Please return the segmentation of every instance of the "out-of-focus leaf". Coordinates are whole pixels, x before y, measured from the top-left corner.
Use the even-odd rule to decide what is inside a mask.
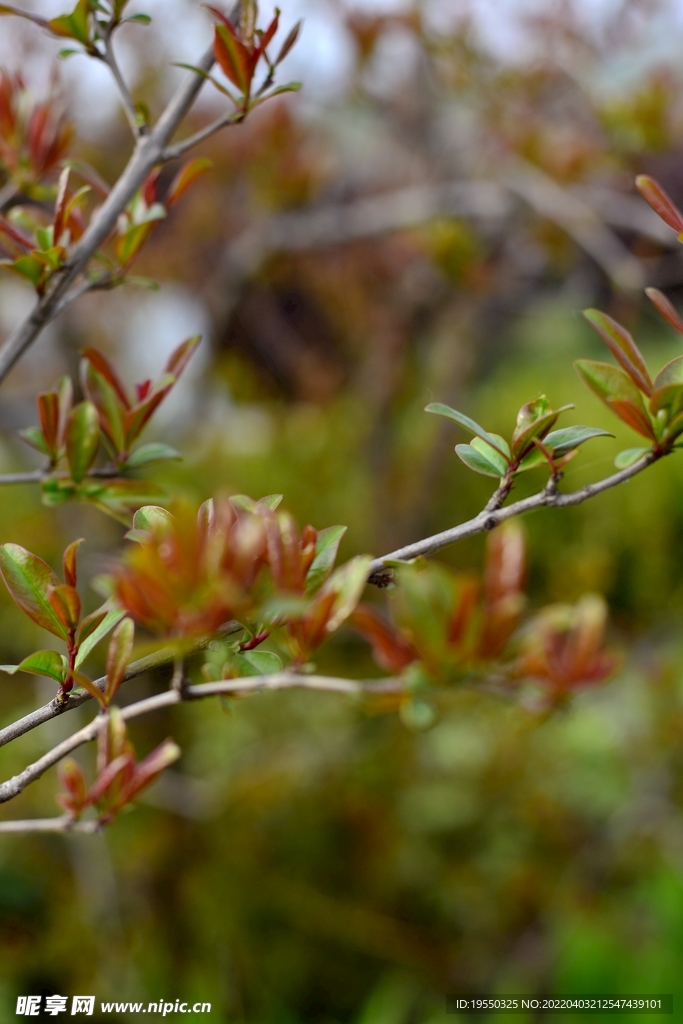
[[[652,449],[641,447],[634,447],[622,451],[615,457],[614,462],[615,467],[619,470],[625,469],[634,464]]]
[[[283,44],[274,63],[276,66],[281,63],[291,50],[297,41],[303,24],[302,20],[299,20],[290,31]]]
[[[137,510],[133,518],[133,525],[135,529],[154,533],[172,528],[175,521],[174,517],[169,511],[162,507],[151,505],[147,505]]]
[[[76,406],[72,411],[67,422],[66,439],[67,456],[72,478],[76,483],[80,483],[85,478],[95,459],[99,447],[100,433],[100,422],[97,409],[91,401],[85,401]]]
[[[318,593],[321,597],[325,591],[336,595],[332,614],[328,620],[326,628],[328,632],[333,632],[338,629],[354,610],[359,601],[366,584],[369,566],[372,560],[370,556],[357,556],[349,562],[335,570]]]
[[[125,612],[118,608],[111,608],[104,610],[100,609],[83,620],[78,635],[78,651],[75,662],[75,667],[79,668],[94,648],[125,616]]]
[[[115,696],[122,683],[129,663],[133,648],[135,628],[132,619],[125,617],[117,626],[112,636],[108,650],[106,673],[105,699],[108,704]]]
[[[544,444],[553,449],[554,455],[561,455],[572,450],[587,441],[596,437],[615,437],[611,433],[601,429],[578,425],[554,430],[544,437]]]
[[[640,392],[627,374],[619,368],[607,364],[586,360],[580,360],[575,363],[576,369],[585,384],[621,419],[637,432],[651,440],[656,440],[654,430],[646,412]]]
[[[442,403],[432,403],[426,407],[425,411],[444,416],[453,420],[466,429],[479,437],[493,448],[496,449],[507,459],[510,455],[509,449],[506,444],[503,446],[489,433],[472,419],[461,413]]]
[[[237,653],[234,658],[235,666],[240,676],[250,677],[274,674],[281,671],[282,667],[281,659],[275,653],[255,650]]]
[[[171,185],[165,200],[165,205],[169,208],[175,204],[201,175],[213,167],[213,163],[210,159],[204,158],[198,158],[189,162],[181,168]]]
[[[654,178],[646,175],[641,175],[636,178],[636,185],[643,197],[662,220],[680,235],[683,231],[683,216],[677,207],[665,191]]]
[[[246,495],[235,495],[230,498],[230,502],[234,508],[250,512],[256,512],[259,506],[264,506],[271,511],[275,511],[281,503],[284,495],[278,494],[274,494],[255,500]]]
[[[306,594],[311,595],[319,589],[328,577],[334,565],[341,540],[347,529],[347,526],[332,526],[317,532],[315,557],[306,576]]]
[[[617,360],[638,388],[648,396],[652,394],[653,386],[646,364],[631,334],[620,324],[606,314],[596,309],[588,309],[583,311],[584,317],[595,329]]]
[[[16,544],[8,543],[0,546],[0,572],[15,603],[37,624],[65,640],[68,638],[68,631],[55,612],[49,600],[49,590],[59,586],[60,582],[50,567],[42,559]]]
[[[169,739],[158,747],[146,758],[135,767],[132,779],[122,788],[120,799],[122,803],[130,801],[143,789],[149,785],[167,768],[181,757],[182,752],[175,742]]]
[[[56,35],[75,39],[87,47],[90,43],[90,28],[89,24],[90,6],[90,0],[79,0],[71,14],[51,19],[48,24],[49,29]]]
[[[487,459],[471,445],[467,444],[458,444],[455,448],[456,453],[463,463],[471,469],[481,474],[497,478],[500,478],[501,474],[499,468]]]
[[[214,55],[217,62],[229,80],[244,94],[248,93],[251,81],[251,73],[249,55],[245,47],[236,36],[233,27],[228,24],[215,25],[214,48]]]
[[[79,497],[83,500],[91,502],[115,514],[132,511],[165,494],[164,488],[151,482],[121,479],[114,479],[104,483],[90,480],[83,483],[79,490]]]
[[[78,486],[69,480],[52,477],[44,480],[41,485],[41,495],[43,504],[49,507],[53,507],[63,504],[76,498],[78,494]]]
[[[645,292],[648,297],[662,317],[679,333],[683,335],[683,321],[674,306],[662,292],[655,288],[646,288]]]
[[[168,445],[161,443],[154,442],[139,446],[128,458],[124,465],[127,468],[137,468],[157,461],[168,460],[181,460],[182,456],[177,450]]]
[[[19,671],[50,678],[61,684],[65,677],[65,666],[63,657],[55,651],[49,650],[42,650],[34,653],[23,660],[20,664],[15,666],[7,665],[0,666],[0,670],[12,675]]]

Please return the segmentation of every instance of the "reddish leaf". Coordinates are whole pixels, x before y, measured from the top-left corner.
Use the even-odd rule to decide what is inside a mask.
[[[52,391],[39,394],[37,401],[43,436],[53,458],[56,459],[58,453],[60,430],[60,420],[59,397],[56,392]]]
[[[189,162],[182,167],[174,179],[167,194],[164,205],[168,208],[172,207],[185,193],[198,178],[213,166],[213,162],[206,158],[199,158]]]
[[[124,408],[130,408],[130,403],[125,388],[113,367],[102,353],[92,348],[87,348],[80,351],[83,358],[88,361],[99,374],[111,385]]]
[[[607,315],[596,309],[588,309],[583,311],[584,317],[595,329],[620,364],[641,391],[650,396],[653,390],[652,382],[645,362],[631,335],[624,327]]]
[[[50,567],[42,559],[16,544],[9,544],[0,545],[0,572],[9,591],[16,604],[35,622],[52,633],[66,640],[68,636],[67,630],[55,612],[49,600],[49,589],[60,586],[60,582]]]
[[[683,231],[683,216],[677,207],[668,195],[655,179],[646,175],[636,177],[636,185],[643,197],[663,221],[679,234]]]
[[[367,605],[359,605],[349,620],[351,625],[367,639],[371,645],[375,659],[382,668],[388,671],[398,673],[418,658],[418,653],[407,638],[383,619],[375,609]]]
[[[575,363],[575,368],[586,385],[620,418],[639,433],[653,441],[657,439],[648,416],[640,393],[628,375],[622,370],[611,365],[587,360],[580,360]]]
[[[68,181],[71,170],[67,167],[61,172],[58,185],[58,189],[55,204],[53,239],[56,246],[59,242],[63,231],[66,225],[66,210],[69,198],[68,193]]]
[[[179,345],[172,353],[165,367],[164,373],[173,375],[177,380],[184,370],[197,347],[201,341],[201,335],[196,335],[191,337]]]
[[[75,588],[67,583],[49,589],[48,596],[51,606],[62,623],[71,634],[76,628],[80,619],[81,609],[80,598]]]
[[[64,552],[63,557],[63,571],[65,583],[71,587],[75,587],[77,582],[77,570],[76,559],[78,547],[84,542],[83,537],[71,543]]]
[[[251,67],[250,55],[242,42],[238,39],[232,26],[228,23],[227,28],[224,24],[215,26],[214,47],[214,55],[218,64],[228,78],[243,94],[248,95],[250,88],[253,71]]]
[[[662,317],[679,333],[683,335],[683,321],[672,304],[661,291],[655,288],[646,288],[645,292],[648,297]]]
[[[115,629],[108,648],[105,695],[107,703],[112,700],[123,682],[132,652],[134,639],[134,624],[131,618],[124,618]]]

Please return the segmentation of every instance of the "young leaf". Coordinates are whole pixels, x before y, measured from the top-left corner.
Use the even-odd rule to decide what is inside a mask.
[[[135,767],[132,777],[122,788],[119,799],[121,806],[131,800],[143,789],[149,785],[167,768],[181,757],[182,752],[176,743],[169,739],[158,747],[146,758]]]
[[[614,437],[614,435],[602,429],[576,425],[553,431],[545,436],[544,444],[553,450],[554,455],[562,455],[574,449],[588,440],[602,436]]]
[[[336,631],[354,610],[363,592],[367,579],[368,569],[372,559],[368,556],[357,556],[350,561],[336,570],[329,578],[318,593],[319,598],[326,593],[332,593],[336,594],[331,616],[327,622],[326,628],[329,633]]]
[[[250,66],[249,54],[245,47],[236,36],[233,27],[229,24],[215,25],[214,48],[214,55],[217,62],[227,77],[243,94],[247,95],[249,91],[253,72]]]
[[[16,544],[8,543],[0,546],[0,573],[15,603],[37,624],[64,640],[68,639],[68,631],[55,612],[49,600],[49,589],[60,586],[60,581],[49,566],[42,559]]]
[[[500,478],[501,474],[498,467],[488,460],[470,444],[458,444],[455,448],[456,453],[461,460],[469,468],[481,474],[496,478]]]
[[[636,178],[636,185],[642,196],[663,221],[679,234],[683,231],[683,216],[671,199],[655,179],[646,175],[641,175]]]
[[[480,438],[476,437],[471,441],[471,447],[475,449],[488,462],[495,466],[498,470],[501,477],[507,473],[509,466],[508,462],[500,453],[497,449],[493,448]],[[491,435],[495,438],[497,435]]]
[[[116,608],[107,609],[105,605],[105,610],[101,609],[82,620],[77,638],[78,650],[74,666],[78,669],[93,649],[124,617],[125,613],[122,609]]]
[[[23,660],[19,665],[13,666],[8,665],[0,666],[0,670],[12,675],[19,671],[50,678],[61,684],[65,677],[65,667],[63,657],[53,650],[42,650],[32,654]]]
[[[74,588],[77,582],[77,567],[76,560],[78,547],[85,541],[82,537],[69,545],[65,550],[63,556],[63,571],[65,583]]]
[[[172,183],[166,196],[165,204],[168,209],[177,202],[198,178],[202,174],[212,168],[213,163],[210,159],[204,158],[198,158],[189,162],[181,168]]]
[[[91,401],[85,401],[76,406],[72,411],[67,422],[66,437],[67,456],[72,478],[77,483],[81,483],[87,474],[93,463],[98,451],[100,436],[100,422],[97,409]]]
[[[108,652],[106,674],[105,699],[108,704],[114,697],[124,679],[132,652],[135,632],[133,620],[127,617],[117,625],[110,642]]]
[[[76,629],[80,619],[81,611],[81,603],[77,590],[72,586],[66,584],[49,589],[49,596],[50,603],[59,619],[70,632]]]
[[[159,506],[147,505],[137,510],[133,518],[133,523],[134,529],[154,533],[171,529],[175,522],[174,516],[164,508]]]
[[[128,458],[122,468],[138,468],[156,461],[169,460],[181,460],[182,456],[177,450],[166,444],[153,442],[139,446]]]
[[[71,14],[51,19],[48,24],[50,30],[56,35],[74,39],[86,46],[90,46],[90,29],[89,25],[90,5],[90,0],[78,0],[76,7]]]
[[[584,317],[594,328],[603,340],[616,359],[641,391],[650,396],[653,390],[653,385],[645,362],[631,335],[624,327],[607,315],[596,309],[588,309],[583,311]]]
[[[649,419],[640,393],[632,381],[622,369],[607,364],[585,360],[579,360],[574,364],[577,372],[587,386],[621,419],[637,432],[649,439],[655,441],[656,435]]]
[[[328,577],[333,568],[337,555],[340,542],[347,529],[347,526],[332,526],[317,532],[315,556],[306,576],[306,594],[310,596],[316,592]]]
[[[493,448],[497,450],[504,458],[509,459],[509,452],[494,437],[472,419],[442,403],[432,403],[426,407],[425,411],[448,417],[458,423],[466,429],[479,437]]]
[[[615,467],[619,470],[625,469],[634,464],[641,458],[651,450],[649,448],[639,447],[635,447],[621,451],[615,458],[614,463]]]
[[[234,657],[235,666],[240,676],[251,677],[278,673],[282,668],[281,659],[274,653],[254,650],[237,653]]]
[[[646,288],[645,292],[648,297],[662,317],[679,333],[683,335],[683,321],[672,304],[661,291],[655,288]]]
[[[300,33],[303,21],[299,20],[290,31],[283,44],[274,63],[276,66],[280,64],[292,49],[296,42]]]

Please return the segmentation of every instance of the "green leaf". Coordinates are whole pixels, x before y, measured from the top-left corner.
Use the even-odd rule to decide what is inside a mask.
[[[536,468],[540,465],[548,465],[548,462],[540,448],[534,446],[522,459],[515,474]]]
[[[654,387],[658,389],[664,386],[683,383],[683,355],[673,359],[662,368],[656,376],[654,382]]]
[[[250,677],[275,674],[283,669],[281,659],[274,653],[254,650],[234,654],[234,664],[240,676]]]
[[[588,427],[580,425],[576,425],[553,431],[545,436],[543,443],[551,448],[555,455],[562,455],[574,449],[588,440],[599,436],[614,437],[611,433],[601,429]]]
[[[43,504],[49,507],[55,507],[72,500],[78,496],[78,487],[70,480],[61,479],[53,477],[45,479],[41,486],[41,495]]]
[[[625,469],[634,464],[652,449],[641,447],[634,447],[622,451],[615,457],[614,462],[615,467],[619,470]]]
[[[123,19],[123,23],[137,23],[145,25],[149,25],[152,21],[152,17],[146,14],[140,13]]]
[[[328,577],[334,565],[337,555],[340,542],[347,529],[347,526],[332,526],[318,532],[316,542],[316,551],[315,556],[306,576],[306,594],[310,596],[316,592]]]
[[[331,633],[338,629],[353,611],[358,603],[366,584],[369,567],[372,560],[370,556],[357,556],[349,562],[335,570],[318,593],[318,597],[331,592],[337,595],[333,606],[332,613],[327,623],[327,631]]]
[[[19,671],[50,678],[61,684],[65,677],[65,665],[63,656],[52,650],[42,650],[32,654],[23,660],[20,664],[15,666],[7,665],[0,666],[0,670],[9,674],[14,674]]]
[[[466,466],[474,471],[491,477],[500,478],[501,474],[497,466],[490,462],[470,444],[458,444],[455,448],[456,453]]]
[[[112,608],[103,611],[102,609],[83,620],[78,638],[79,645],[74,667],[79,668],[94,648],[125,616],[125,612],[118,608]]]
[[[235,508],[250,512],[254,512],[258,511],[258,506],[264,506],[271,511],[275,511],[279,506],[283,498],[281,494],[269,495],[257,500],[255,500],[246,495],[235,495],[230,498],[230,502]]]
[[[48,24],[51,31],[57,35],[75,39],[86,46],[90,45],[90,29],[89,24],[90,0],[79,0],[71,14],[51,19]]]
[[[49,457],[51,453],[49,446],[46,444],[43,432],[39,427],[31,427],[18,431],[18,436],[26,443],[43,454]]]
[[[58,59],[63,60],[68,60],[71,56],[81,54],[83,51],[77,49],[69,48],[64,48],[59,50],[57,55]]]
[[[574,365],[579,375],[587,386],[623,421],[637,432],[651,440],[656,440],[654,430],[648,416],[640,393],[628,375],[621,369],[608,364],[586,360],[579,360]]]
[[[501,455],[499,451],[492,447],[480,438],[476,437],[471,441],[471,447],[475,449],[489,463],[497,468],[499,476],[504,476],[507,472],[509,468],[509,462]]]
[[[67,455],[72,478],[76,483],[80,483],[85,478],[95,459],[99,447],[100,433],[100,425],[98,412],[94,404],[88,400],[76,406],[70,414],[67,425],[66,436],[66,443]]]
[[[134,469],[157,461],[168,460],[181,460],[182,456],[177,450],[168,445],[161,443],[147,443],[139,447],[132,453],[124,464],[125,468]]]
[[[472,419],[442,403],[432,403],[426,407],[425,411],[444,416],[453,420],[472,433],[478,436],[507,459],[510,454],[508,446],[504,441],[501,446],[500,441],[496,441],[493,435],[489,433]]]
[[[15,603],[38,625],[64,640],[68,639],[68,632],[49,602],[49,588],[60,586],[60,581],[46,562],[17,544],[8,543],[0,546],[0,572]]]
[[[109,646],[107,660],[105,698],[108,703],[114,698],[123,681],[129,663],[133,648],[135,629],[133,620],[127,616],[117,626],[112,636]]]
[[[175,521],[174,517],[169,511],[162,507],[153,505],[146,505],[135,512],[133,519],[133,525],[134,529],[151,533],[162,532],[172,528]]]
[[[83,500],[97,505],[104,510],[117,514],[130,511],[136,509],[165,494],[164,488],[150,482],[120,479],[115,479],[105,483],[94,481],[85,481],[79,489],[78,496]]]

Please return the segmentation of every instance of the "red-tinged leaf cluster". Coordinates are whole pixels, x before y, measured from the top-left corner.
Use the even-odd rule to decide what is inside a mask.
[[[70,168],[65,168],[60,175],[51,224],[34,212],[28,213],[20,206],[13,209],[14,221],[0,215],[0,238],[4,244],[2,249],[10,255],[8,259],[0,260],[0,265],[24,279],[29,281],[39,295],[43,294],[52,275],[63,267],[68,257],[71,245],[81,239],[84,229],[84,220],[80,203],[91,190],[88,184],[72,193],[69,188]]]
[[[683,432],[683,356],[677,357],[665,365],[653,379],[631,334],[618,322],[598,310],[588,309],[583,314],[600,336],[620,366],[588,360],[579,360],[575,364],[577,371],[584,382],[620,419],[649,442],[651,447],[628,449],[616,457],[617,468],[627,468],[650,450],[660,454],[670,451]],[[650,288],[645,291],[655,307],[674,329],[683,334],[683,323],[669,300],[658,289]]]
[[[237,509],[226,499],[204,503],[197,515],[183,505],[172,515],[163,509],[145,508],[136,513],[131,538],[136,541],[126,553],[123,563],[116,568],[113,579],[116,599],[134,620],[152,633],[182,638],[210,635],[229,620],[251,615],[255,608],[254,587],[266,557],[266,540],[262,516]]]
[[[77,820],[92,806],[95,810],[98,822],[103,826],[108,824],[167,768],[180,757],[181,751],[173,741],[168,739],[161,744],[142,761],[138,761],[120,711],[115,707],[110,709],[107,720],[98,737],[97,776],[92,786],[88,787],[83,771],[75,761],[67,758],[60,770],[60,779],[64,791],[56,798],[59,804],[73,820]]]
[[[127,390],[113,367],[103,354],[93,348],[87,348],[82,351],[81,380],[84,392],[97,411],[105,447],[116,464],[123,466],[131,460],[133,446],[154,413],[176,384],[201,340],[200,336],[193,336],[177,347],[170,356],[159,379],[155,382],[148,380],[136,384],[132,396]],[[134,465],[144,464],[138,459]]]
[[[17,666],[1,666],[2,670],[11,674],[22,671],[51,678],[59,683],[61,695],[68,693],[76,682],[92,692],[90,681],[79,671],[79,667],[93,648],[123,618],[123,612],[107,604],[83,618],[81,602],[77,589],[76,552],[82,540],[77,540],[67,547],[63,557],[63,584],[47,563],[19,545],[8,543],[0,546],[0,573],[14,602],[35,623],[63,641],[66,646],[66,657],[53,651],[39,651],[25,659]]]
[[[57,98],[54,92],[47,100],[35,102],[28,91],[21,75],[13,75],[4,70],[0,70],[0,169],[19,192],[30,198],[46,199],[46,191],[41,182],[56,171],[67,154],[73,137],[73,126],[67,122],[58,107]]]
[[[531,678],[545,684],[559,695],[578,687],[603,681],[614,672],[617,664],[616,657],[603,648],[607,613],[605,602],[598,595],[586,595],[574,605],[556,605],[546,608],[530,623],[523,640],[523,650],[514,667],[514,673],[519,677]]]
[[[412,663],[419,662],[429,677],[444,681],[451,681],[504,657],[508,642],[518,626],[525,602],[523,588],[525,569],[525,556],[523,536],[519,527],[510,523],[492,534],[487,543],[487,559],[483,586],[470,576],[455,573],[439,565],[428,563],[397,567],[395,571],[397,584],[390,598],[392,622],[387,622],[373,609],[363,605],[353,616],[352,623],[371,643],[376,660],[383,668],[392,672],[402,672]]]
[[[158,197],[158,181],[161,168],[155,168],[151,171],[140,190],[133,197],[119,218],[117,228],[118,236],[115,245],[116,256],[122,272],[126,272],[160,220],[165,219],[169,209],[176,204],[200,176],[212,166],[212,162],[205,158],[197,158],[183,165],[175,177],[163,199]]]

